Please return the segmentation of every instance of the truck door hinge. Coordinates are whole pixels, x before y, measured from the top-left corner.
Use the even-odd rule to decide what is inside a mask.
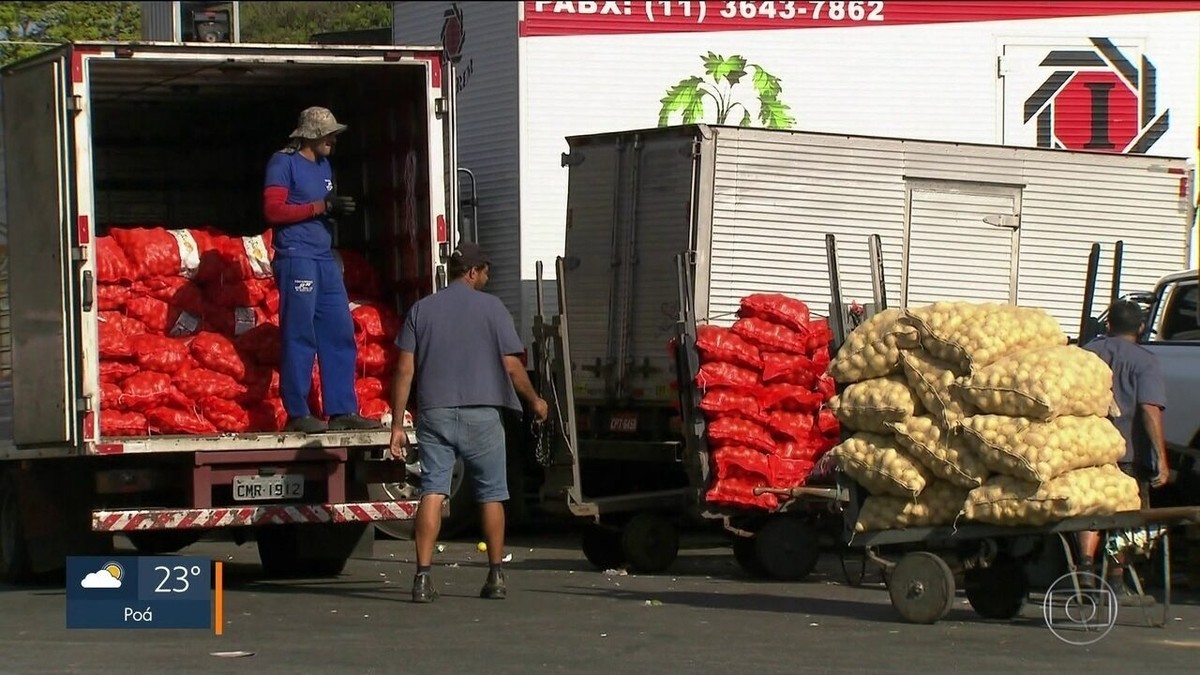
[[[435,115],[440,118],[446,116],[448,112],[448,104],[446,98],[442,97],[437,97],[434,102],[434,107]]]
[[[584,160],[584,155],[581,153],[571,153],[562,153],[560,163],[561,167],[579,166]]]
[[[1003,214],[999,215],[993,215],[984,217],[983,222],[993,226],[1006,228],[1014,230],[1019,229],[1020,225],[1020,219],[1018,215],[1010,214]]]
[[[93,399],[91,396],[85,396],[77,399],[77,408],[83,412],[89,412],[93,411],[93,407],[92,403]]]
[[[82,112],[84,106],[82,96],[76,95],[71,95],[66,98],[65,107],[68,112],[77,113]]]
[[[1011,66],[1009,57],[1005,55],[1001,55],[997,57],[997,77],[1002,78],[1009,74]]]

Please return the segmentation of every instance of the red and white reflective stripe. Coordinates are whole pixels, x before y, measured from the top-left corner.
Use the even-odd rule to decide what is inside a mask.
[[[174,529],[206,529],[277,524],[371,522],[413,519],[419,502],[413,501],[395,502],[373,502],[297,505],[265,505],[238,507],[219,507],[199,509],[158,509],[98,510],[92,512],[92,531],[117,532]]]

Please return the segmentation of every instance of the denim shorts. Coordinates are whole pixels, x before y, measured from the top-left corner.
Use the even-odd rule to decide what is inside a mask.
[[[467,478],[472,482],[477,503],[499,502],[508,500],[505,430],[499,408],[491,407],[461,407],[457,408],[437,408],[419,412],[415,424],[421,470],[421,494],[440,494],[449,496],[453,469],[457,458],[461,457],[464,462]]]

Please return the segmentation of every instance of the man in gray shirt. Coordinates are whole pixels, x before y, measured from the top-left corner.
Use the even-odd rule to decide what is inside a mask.
[[[412,593],[414,602],[430,602],[437,598],[430,576],[434,548],[441,525],[442,503],[449,495],[452,470],[458,457],[462,457],[479,503],[490,569],[480,597],[495,599],[507,597],[503,569],[505,521],[504,503],[508,498],[505,435],[500,408],[523,411],[518,396],[526,401],[538,421],[546,420],[549,405],[537,395],[519,358],[525,350],[509,313],[499,298],[481,291],[488,281],[490,261],[481,246],[464,242],[453,252],[448,263],[449,286],[415,303],[407,314],[397,342],[400,353],[393,384],[392,411],[403,411],[407,406],[414,377],[417,384],[416,432],[420,453],[422,495],[415,522],[417,570]],[[401,412],[393,413],[391,454],[401,460],[407,456],[409,443]]]
[[[1143,508],[1149,508],[1149,489],[1161,487],[1168,482],[1169,473],[1163,424],[1163,411],[1166,405],[1166,391],[1164,377],[1156,356],[1138,343],[1146,328],[1144,315],[1140,307],[1132,301],[1123,300],[1115,303],[1108,309],[1107,335],[1089,342],[1084,348],[1097,354],[1109,365],[1113,374],[1113,395],[1121,416],[1112,420],[1126,440],[1126,452],[1119,464],[1123,471],[1137,479]],[[1083,532],[1080,536],[1084,568],[1089,572],[1099,545],[1099,535],[1095,532]],[[1125,562],[1122,554],[1113,568],[1109,582],[1120,596],[1130,597],[1124,582]]]

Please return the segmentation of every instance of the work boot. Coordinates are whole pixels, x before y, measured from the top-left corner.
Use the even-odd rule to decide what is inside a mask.
[[[1083,590],[1093,590],[1097,588],[1099,579],[1094,564],[1085,563],[1078,566],[1076,575],[1079,588]]]
[[[315,434],[324,432],[328,430],[326,423],[316,417],[311,416],[295,417],[289,418],[284,431],[293,432],[298,432],[306,434]]]
[[[340,431],[361,430],[365,431],[374,430],[380,430],[384,429],[384,425],[380,422],[369,419],[356,414],[349,414],[332,417],[329,424],[328,429],[332,431]]]
[[[1129,607],[1151,607],[1155,602],[1153,597],[1136,593],[1126,582],[1123,568],[1117,567],[1110,573],[1107,582],[1112,589],[1120,606]]]
[[[431,603],[439,597],[438,591],[434,590],[430,574],[426,573],[424,574],[417,574],[414,578],[412,593],[412,601],[415,603]]]
[[[486,599],[505,599],[507,595],[506,582],[504,573],[502,569],[490,569],[487,579],[480,593],[480,597]]]

